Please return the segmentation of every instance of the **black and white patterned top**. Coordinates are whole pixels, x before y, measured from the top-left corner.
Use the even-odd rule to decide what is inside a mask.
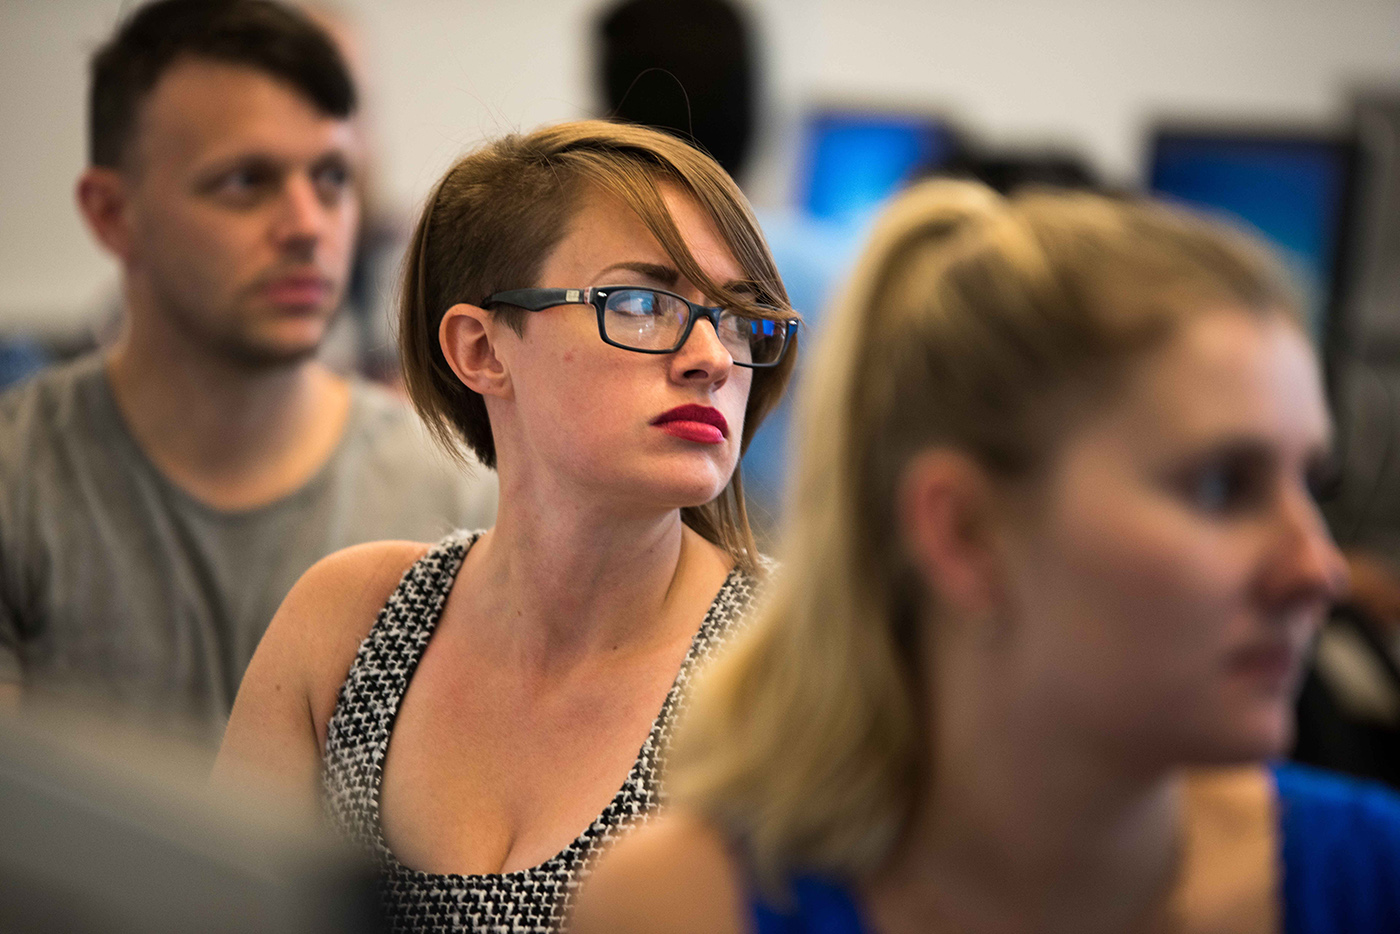
[[[491,932],[495,934],[520,934],[559,931],[588,863],[601,849],[654,812],[664,802],[659,780],[673,725],[691,676],[732,634],[753,600],[758,582],[754,576],[737,568],[730,573],[708,610],[634,765],[616,796],[592,824],[561,852],[537,866],[509,873],[465,875],[424,873],[402,865],[389,850],[381,831],[379,803],[384,761],[397,711],[411,678],[433,632],[464,555],[480,535],[479,531],[463,538],[449,537],[434,547],[408,570],[358,651],[328,724],[323,779],[326,807],[336,825],[354,841],[370,850],[379,861],[381,898],[390,929],[395,932]]]

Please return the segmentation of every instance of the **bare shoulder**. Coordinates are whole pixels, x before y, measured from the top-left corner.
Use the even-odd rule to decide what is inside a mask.
[[[430,550],[427,544],[405,541],[381,541],[352,546],[325,557],[310,568],[288,594],[268,630],[264,640],[268,652],[302,668],[306,693],[320,735],[332,710],[335,698],[360,644],[371,629],[378,614],[410,567]]]
[[[430,547],[419,543],[394,541],[363,544],[334,553],[311,567],[291,589],[260,641],[238,691],[215,772],[245,780],[250,777],[308,790],[314,787],[327,725],[342,683],[360,644],[403,574]]]
[[[310,621],[339,619],[339,627],[350,627],[351,616],[360,624],[349,628],[358,629],[361,639],[369,627],[359,611],[371,611],[369,621],[387,599],[408,569],[432,547],[424,543],[405,541],[376,541],[345,548],[322,559],[307,570],[289,593],[277,615],[292,621],[286,625],[305,625]],[[326,633],[325,627],[313,626],[309,635]]]
[[[604,856],[582,891],[570,927],[574,934],[624,934],[650,932],[661,934],[738,934],[749,930],[740,869],[721,833],[712,824],[693,814],[676,811],[638,830]]]

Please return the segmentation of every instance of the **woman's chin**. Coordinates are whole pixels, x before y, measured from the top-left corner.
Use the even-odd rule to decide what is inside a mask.
[[[640,479],[626,486],[617,496],[617,504],[625,513],[649,514],[702,506],[715,500],[724,491],[725,483],[702,481],[690,483],[677,482],[675,477],[665,482],[658,482],[655,478]]]
[[[731,477],[716,469],[693,469],[679,470],[648,478],[648,484],[653,490],[652,497],[676,508],[697,507],[713,501],[723,492]]]
[[[1276,759],[1285,755],[1292,746],[1295,730],[1292,706],[1262,705],[1256,709],[1243,712],[1241,716],[1221,724],[1202,742],[1197,764],[1218,766],[1234,765]]]
[[[725,484],[710,485],[678,493],[675,500],[680,508],[693,508],[703,506],[715,500],[723,493]]]

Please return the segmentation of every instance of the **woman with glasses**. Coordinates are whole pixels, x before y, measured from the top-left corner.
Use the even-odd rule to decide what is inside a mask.
[[[277,780],[322,799],[337,824],[380,858],[385,908],[396,931],[545,931],[557,929],[583,866],[604,844],[655,809],[672,720],[691,672],[723,642],[752,599],[764,573],[746,517],[737,465],[743,449],[780,394],[794,363],[796,322],[761,234],[739,189],[712,159],[667,134],[600,122],[581,122],[500,139],[464,157],[443,178],[426,205],[406,262],[400,343],[408,392],[431,430],[453,451],[464,446],[500,475],[499,521],[490,531],[452,535],[436,545],[389,541],[346,550],[316,565],[289,595],[248,669],[226,736],[218,773]]]
[[[1003,199],[976,185],[936,181],[907,192],[883,220],[829,329],[804,399],[807,427],[783,576],[766,610],[700,683],[675,745],[669,789],[679,808],[607,855],[578,903],[576,934],[1018,932],[1097,934],[1377,934],[1400,931],[1400,800],[1380,788],[1296,767],[1265,765],[1289,748],[1294,690],[1311,639],[1346,573],[1313,498],[1328,458],[1329,423],[1317,364],[1292,296],[1269,259],[1237,234],[1165,207],[1046,192]]]

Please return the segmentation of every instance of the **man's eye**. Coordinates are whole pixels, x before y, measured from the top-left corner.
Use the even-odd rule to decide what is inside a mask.
[[[352,184],[352,173],[346,165],[334,164],[318,169],[313,178],[318,192],[323,199],[330,201],[339,199]]]
[[[225,173],[216,179],[211,187],[212,193],[221,198],[237,201],[247,201],[255,198],[272,187],[274,179],[271,173],[254,167],[241,167]]]

